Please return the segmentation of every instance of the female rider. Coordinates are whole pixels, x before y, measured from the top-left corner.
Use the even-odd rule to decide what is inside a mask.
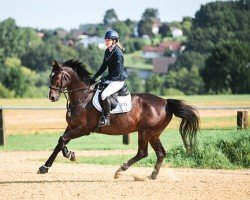
[[[122,88],[125,82],[125,81],[128,77],[126,72],[124,68],[123,48],[119,43],[119,36],[117,32],[113,30],[108,30],[110,31],[107,31],[104,38],[107,49],[105,50],[103,62],[100,68],[99,69],[92,78],[93,82],[97,78],[108,68],[108,75],[100,79],[105,82],[104,83],[108,84],[108,85],[104,90],[101,95],[101,98],[103,102],[103,112],[98,124],[100,128],[101,127],[108,125],[110,125],[110,114],[111,106],[108,97]]]

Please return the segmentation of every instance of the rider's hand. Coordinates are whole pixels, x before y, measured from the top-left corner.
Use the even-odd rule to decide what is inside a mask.
[[[105,82],[106,80],[105,76],[104,78],[103,76],[100,80],[102,81],[100,82]]]
[[[96,81],[93,77],[92,79],[91,77],[90,82],[91,85],[96,83]]]

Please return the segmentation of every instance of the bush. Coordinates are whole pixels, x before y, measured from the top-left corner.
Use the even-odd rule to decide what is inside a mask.
[[[186,153],[183,146],[177,146],[172,148],[167,154],[166,161],[170,163],[175,167],[191,167],[202,168],[223,169],[246,168],[250,168],[250,134],[246,131],[236,132],[238,131],[233,131],[228,134],[220,134],[216,135],[212,133],[205,137],[201,137],[197,147],[193,154],[189,156]]]
[[[3,98],[12,98],[16,95],[15,94],[14,92],[9,90],[5,87],[4,86],[1,82],[0,85],[0,97]]]
[[[221,140],[219,140],[217,145],[221,150],[233,164],[245,167],[250,167],[250,139],[249,134],[243,135],[241,137],[237,135],[239,133],[236,133],[236,136],[232,137],[234,138],[228,138],[228,140],[227,141]]]

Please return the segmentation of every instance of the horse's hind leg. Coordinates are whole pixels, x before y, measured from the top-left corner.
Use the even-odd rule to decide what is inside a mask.
[[[155,179],[156,179],[159,173],[159,171],[161,167],[163,161],[166,155],[166,152],[162,145],[158,135],[156,138],[156,136],[151,138],[150,139],[150,144],[154,150],[156,154],[157,158],[157,161],[153,171],[150,177],[150,178],[154,180]]]
[[[148,139],[149,141],[147,134],[143,133],[144,132],[139,132],[138,135],[138,151],[136,155],[136,156],[131,159],[126,163],[123,164],[116,172],[114,176],[115,179],[119,178],[122,174],[122,172],[126,171],[130,166],[142,159],[148,156]]]

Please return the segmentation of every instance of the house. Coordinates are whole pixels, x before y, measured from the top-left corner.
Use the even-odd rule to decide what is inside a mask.
[[[171,27],[172,37],[179,37],[183,36],[183,31],[181,29],[174,27],[172,29]]]
[[[152,32],[154,35],[158,35],[159,29],[159,28],[162,24],[159,18],[153,18],[152,22],[153,20],[152,28]]]
[[[61,38],[65,38],[69,33],[69,32],[61,28],[59,28],[55,30],[54,33],[55,34],[59,36]]]
[[[147,45],[143,47],[143,58],[155,58],[164,56],[165,51],[165,47],[155,46],[153,46]]]
[[[153,59],[154,58],[163,57],[164,55],[167,50],[175,52],[181,51],[180,50],[182,46],[182,43],[179,41],[165,41],[156,46],[153,46],[147,45],[143,47],[143,58],[149,58]]]
[[[79,40],[79,44],[80,43],[86,48],[91,44],[98,46],[100,49],[104,49],[106,48],[104,42],[103,38],[98,37],[96,36],[90,37],[86,35],[82,35],[80,38],[82,39]]]
[[[154,58],[153,61],[153,72],[159,74],[166,74],[168,71],[170,65],[172,65],[176,62],[177,58],[175,57],[162,57],[158,58]]]
[[[182,43],[179,41],[164,41],[158,45],[161,47],[164,47],[166,51],[167,50],[168,50],[176,52],[180,50],[182,46]]]

